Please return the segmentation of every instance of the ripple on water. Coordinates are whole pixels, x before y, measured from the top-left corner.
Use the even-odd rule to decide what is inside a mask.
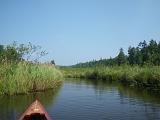
[[[92,83],[92,81],[80,80],[82,81],[74,80],[66,80],[63,86],[60,90],[55,97],[52,93],[48,95],[45,92],[43,97],[48,96],[49,100],[49,105],[45,106],[49,114],[53,120],[107,120],[156,120],[160,119],[160,100],[159,98],[154,96],[147,93],[138,93],[123,87],[119,88],[117,85],[104,83],[105,84]],[[18,112],[16,106],[11,106],[12,104],[8,105],[10,106],[0,104],[0,111],[4,111],[7,112],[0,119],[4,120],[6,119],[3,118],[7,118],[6,120],[16,120],[17,116],[16,118],[15,116],[20,113]],[[34,96],[29,96],[24,99],[29,99]],[[46,98],[44,99],[44,103],[47,102]],[[14,101],[19,102],[13,99],[10,101]],[[2,116],[2,112],[0,112],[0,116]],[[9,113],[9,117],[7,116],[8,114],[7,113]],[[8,97],[8,99],[12,99],[10,98]],[[52,97],[49,96],[53,95]],[[152,98],[155,97],[154,99]]]
[[[158,107],[154,112],[153,108],[153,104],[144,102],[142,99],[137,99],[136,97],[128,96],[118,91],[118,90],[115,86],[108,88],[104,89],[96,88],[95,86],[86,84],[79,84],[79,85],[71,83],[66,83],[64,88],[63,88],[60,96],[59,97],[60,104],[58,104],[58,108],[60,106],[64,109],[60,112],[67,113],[69,114],[62,114],[60,115],[64,115],[66,119],[88,120],[92,119],[93,120],[105,120],[103,119],[112,120],[129,120],[127,119],[133,120],[137,119],[138,120],[143,120],[150,118],[157,119],[160,117],[159,115],[160,109],[158,105]],[[145,114],[149,114],[148,116]]]

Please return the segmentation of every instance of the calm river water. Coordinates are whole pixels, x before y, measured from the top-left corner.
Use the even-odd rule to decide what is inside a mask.
[[[28,95],[8,96],[0,96],[0,120],[17,120],[21,114],[26,108],[29,105],[36,99],[39,99],[46,109],[53,120],[160,120],[160,95],[151,93],[145,91],[128,88],[122,86],[118,84],[102,82],[102,81],[89,80],[67,79],[59,89],[55,92],[51,91],[47,91],[42,93],[36,93]]]

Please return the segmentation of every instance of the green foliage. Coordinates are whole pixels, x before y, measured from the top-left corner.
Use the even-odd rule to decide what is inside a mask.
[[[111,81],[116,81],[126,85],[133,86],[148,88],[153,90],[157,89],[160,90],[160,67],[158,66],[152,66],[148,67],[146,66],[142,67],[136,66],[121,65],[121,66],[106,67],[102,67],[84,68],[63,68],[62,70],[65,77],[78,78],[82,78],[93,79]]]
[[[14,63],[16,62],[3,62],[3,64],[0,64],[0,94],[7,94],[9,95],[27,93],[37,91],[39,91],[52,88],[56,88],[61,83],[62,75],[60,71],[51,65],[41,64],[35,64],[27,62],[23,61],[25,62]]]
[[[127,63],[127,60],[122,48],[121,48],[119,53],[117,57],[117,62],[119,66],[124,64]]]
[[[128,52],[128,61],[130,65],[135,65],[133,64],[140,65],[142,64],[142,54],[139,49],[137,46],[137,48],[133,47],[129,47]]]
[[[131,47],[131,45],[128,49],[128,55],[125,55],[122,48],[120,50],[119,54],[114,58],[105,59],[95,60],[84,63],[79,63],[75,65],[69,67],[77,68],[77,67],[81,68],[86,67],[106,66],[114,66],[127,64],[132,65],[141,65],[139,66],[152,65],[159,66],[160,64],[160,41],[158,44],[155,40],[151,40],[147,45],[147,42],[144,40],[142,43],[141,41],[137,47]]]
[[[56,88],[61,82],[62,75],[60,71],[50,64],[40,64],[38,63],[38,59],[43,56],[46,55],[46,52],[41,50],[41,48],[42,47],[33,45],[30,43],[26,45],[22,44],[17,44],[15,41],[13,44],[5,46],[1,45],[0,46],[0,94],[6,94],[11,95],[15,94],[28,93],[33,91],[39,91],[52,88]]]
[[[38,62],[39,59],[43,56],[47,54],[46,51],[40,49],[42,48],[39,46],[31,45],[33,44],[29,43],[25,45],[26,44],[18,44],[15,42],[13,42],[13,44],[5,46],[4,45],[0,45],[0,61],[15,61],[17,62],[24,61],[25,58],[27,61]]]
[[[55,61],[53,60],[51,60],[51,64],[55,65]]]

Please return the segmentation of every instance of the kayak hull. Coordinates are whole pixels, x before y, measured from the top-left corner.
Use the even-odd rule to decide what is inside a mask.
[[[51,119],[46,111],[42,105],[38,100],[35,100],[27,109],[22,115],[19,119],[20,120],[51,120]]]

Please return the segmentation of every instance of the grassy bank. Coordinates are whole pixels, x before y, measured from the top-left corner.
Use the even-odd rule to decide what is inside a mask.
[[[61,83],[62,75],[60,71],[53,66],[52,65],[40,64],[35,64],[27,62],[17,62],[19,63],[13,62],[2,62],[0,65],[0,94],[6,94],[10,95],[17,94],[21,94],[38,91],[42,91],[44,90],[58,87]]]
[[[160,90],[160,67],[156,66],[149,66],[144,67],[134,66],[116,66],[112,67],[104,67],[86,68],[63,68],[62,70],[65,76],[66,77],[77,78],[81,78],[94,79],[103,80],[116,81],[126,85],[133,86],[135,86],[143,88],[147,88],[155,90]]]

